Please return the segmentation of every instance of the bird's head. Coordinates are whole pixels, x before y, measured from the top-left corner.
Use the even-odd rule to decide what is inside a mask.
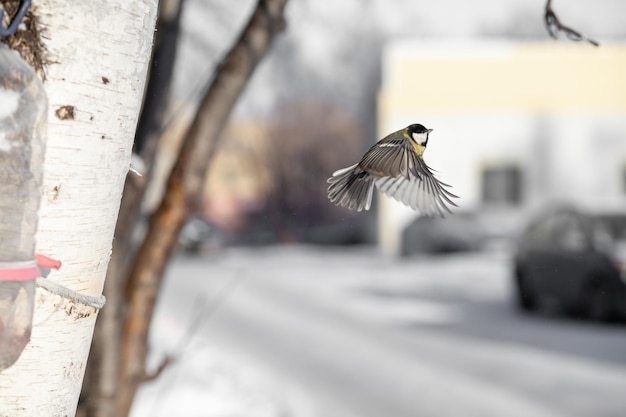
[[[408,136],[416,143],[422,147],[426,147],[428,140],[429,133],[434,129],[428,129],[420,124],[412,124],[406,128]]]

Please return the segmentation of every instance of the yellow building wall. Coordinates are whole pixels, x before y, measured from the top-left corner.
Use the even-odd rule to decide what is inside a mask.
[[[389,114],[410,112],[417,113],[434,113],[500,111],[507,112],[547,111],[552,112],[625,110],[626,103],[626,45],[606,45],[596,48],[583,44],[549,42],[533,44],[455,44],[443,43],[420,47],[420,43],[399,43],[392,46],[384,56],[383,73],[383,85],[379,102],[380,116],[382,120]]]

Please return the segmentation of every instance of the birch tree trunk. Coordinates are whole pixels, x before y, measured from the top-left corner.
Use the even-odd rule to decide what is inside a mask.
[[[136,239],[133,240],[135,227],[140,214],[143,197],[152,177],[151,173],[157,145],[169,99],[169,92],[173,74],[183,9],[185,0],[160,0],[151,67],[146,84],[146,92],[136,130],[133,152],[139,155],[145,163],[143,177],[127,176],[114,236],[112,256],[108,266],[104,289],[104,293],[107,299],[107,308],[100,313],[97,321],[77,412],[77,416],[92,417],[118,417],[116,404],[118,391],[126,389],[118,383],[120,367],[121,328],[126,307],[123,292],[129,264],[135,251]]]
[[[82,294],[101,295],[124,181],[129,167],[130,156],[150,55],[157,9],[157,0],[114,0],[95,2],[76,0],[38,0],[32,12],[38,19],[43,30],[43,40],[49,63],[45,69],[47,76],[45,84],[49,99],[47,147],[37,243],[37,252],[62,261],[63,267],[47,278]],[[34,323],[31,340],[17,362],[0,374],[0,416],[74,416],[97,313],[96,309],[72,302],[39,288],[36,295]]]

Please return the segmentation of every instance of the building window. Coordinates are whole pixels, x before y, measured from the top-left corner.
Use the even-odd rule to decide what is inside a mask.
[[[483,169],[482,174],[482,201],[487,204],[506,205],[516,205],[521,203],[521,173],[519,168],[514,165],[505,165],[507,166],[492,167]]]

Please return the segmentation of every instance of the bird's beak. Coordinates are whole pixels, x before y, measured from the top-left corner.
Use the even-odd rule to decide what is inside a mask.
[[[433,130],[434,129],[427,129],[427,133],[431,133]]]

